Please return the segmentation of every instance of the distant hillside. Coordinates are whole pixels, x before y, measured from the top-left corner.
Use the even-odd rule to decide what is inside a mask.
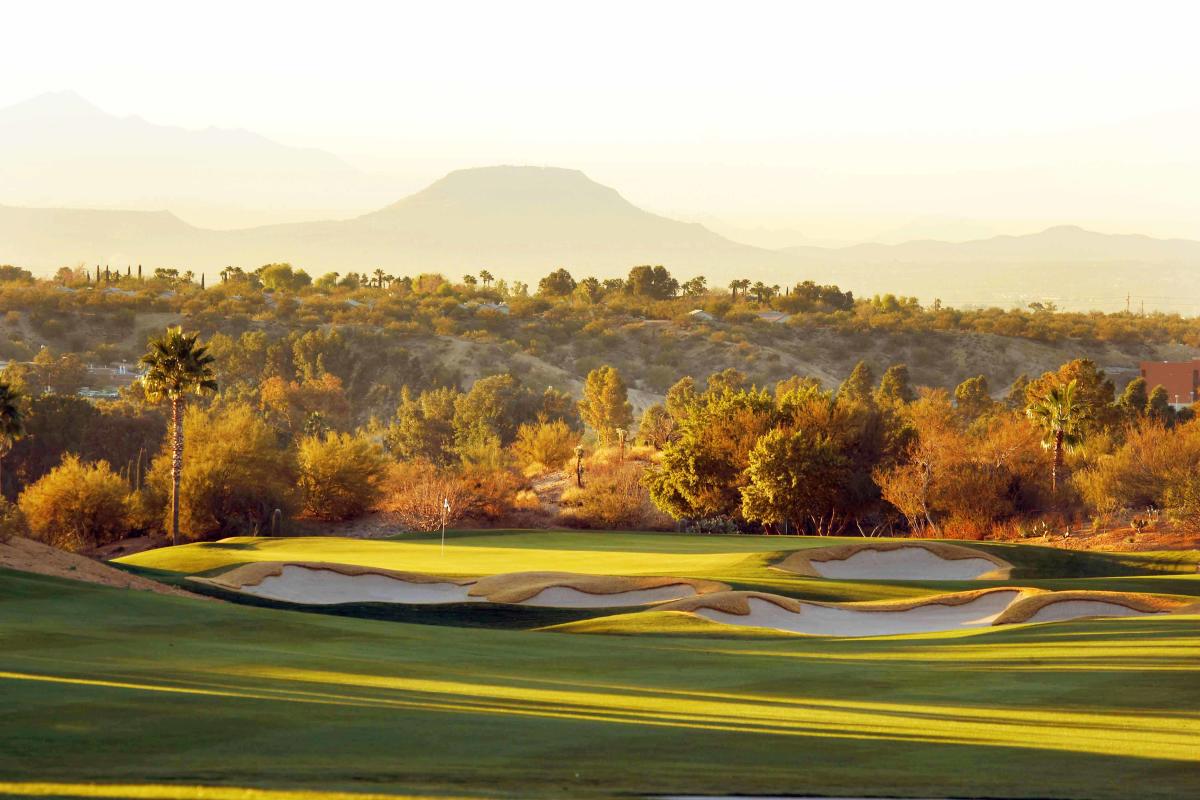
[[[163,214],[0,208],[0,259],[43,271],[78,262],[164,264],[214,273],[229,263],[251,267],[274,261],[288,261],[312,272],[386,270],[398,273],[441,271],[454,275],[485,268],[510,278],[532,281],[563,265],[579,274],[622,275],[636,264],[665,264],[686,278],[701,272],[719,281],[742,275],[767,277],[786,268],[790,259],[783,254],[733,243],[700,226],[653,215],[630,204],[615,191],[592,181],[579,171],[553,168],[504,166],[456,171],[420,192],[373,213],[349,220],[275,225],[232,231],[203,230]]]
[[[800,246],[779,251],[795,258],[797,265],[818,280],[837,280],[841,285],[876,292],[889,285],[890,291],[929,299],[938,298],[953,305],[1022,305],[1031,301],[1052,301],[1067,309],[1123,310],[1127,294],[1135,311],[1143,301],[1147,309],[1200,314],[1200,242],[1180,239],[1158,239],[1141,235],[1114,235],[1098,233],[1073,226],[1058,226],[1031,235],[994,237],[957,243],[928,240],[912,241],[894,245],[864,244],[835,249]]]
[[[497,275],[531,283],[560,265],[580,276],[614,277],[639,264],[663,264],[682,280],[703,273],[715,289],[738,277],[783,286],[807,279],[836,284],[862,295],[888,292],[958,306],[983,305],[1016,306],[1049,301],[1069,310],[1122,310],[1128,295],[1131,308],[1200,314],[1200,242],[1131,235],[1105,235],[1065,225],[1027,236],[1003,236],[957,243],[923,240],[894,245],[864,244],[839,248],[804,246],[775,251],[736,243],[698,224],[681,222],[641,210],[610,189],[573,170],[523,166],[499,166],[455,171],[421,191],[377,211],[347,220],[295,223],[222,231],[194,227],[164,212],[0,208],[0,263],[9,262],[47,273],[62,265],[138,263],[216,273],[227,264],[252,268],[268,262],[287,261],[312,273],[385,270],[396,275],[435,271],[455,277],[485,268]]]
[[[194,130],[153,124],[137,116],[121,117],[109,114],[70,91],[45,94],[0,110],[0,204],[32,206],[168,209],[196,222],[217,226],[309,218],[333,208],[371,208],[394,196],[380,179],[362,173],[331,154],[319,150],[285,146],[248,131],[213,128]]]

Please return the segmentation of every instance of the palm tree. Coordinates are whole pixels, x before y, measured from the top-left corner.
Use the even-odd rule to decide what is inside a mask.
[[[729,286],[731,293],[732,298],[736,299],[738,290],[741,284],[740,280],[735,279],[730,282]]]
[[[494,277],[488,270],[484,269],[479,272],[479,280],[486,289],[494,279]]]
[[[183,408],[187,395],[218,390],[212,366],[214,359],[198,341],[198,334],[185,334],[180,327],[172,327],[161,337],[150,341],[148,352],[139,361],[146,371],[141,379],[147,398],[156,402],[166,399],[171,405],[172,487],[172,544],[178,544],[179,524],[179,498],[183,457],[184,434],[183,427]]]
[[[382,269],[377,269],[373,272],[376,282],[376,286],[381,289],[383,288],[384,281],[386,274]]]
[[[22,395],[9,383],[0,381],[0,491],[2,491],[2,469],[3,459],[10,451],[14,443],[24,435],[24,419],[21,407]]]
[[[1062,470],[1064,451],[1082,444],[1084,427],[1088,417],[1088,410],[1077,398],[1078,381],[1073,379],[1065,385],[1054,386],[1042,397],[1033,401],[1027,408],[1027,416],[1043,433],[1043,446],[1053,450],[1053,461],[1051,473],[1052,493],[1056,494],[1059,477]]]

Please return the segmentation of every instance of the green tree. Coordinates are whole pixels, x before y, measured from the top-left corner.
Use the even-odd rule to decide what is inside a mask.
[[[991,397],[987,379],[983,374],[962,381],[955,389],[954,398],[958,411],[968,419],[975,419],[987,413],[992,409],[994,402]]]
[[[1145,407],[1145,416],[1166,425],[1171,425],[1175,420],[1175,413],[1170,403],[1168,393],[1164,386],[1158,385],[1151,391]]]
[[[3,460],[11,450],[16,441],[22,438],[25,432],[25,423],[23,409],[23,396],[8,382],[0,381],[0,488],[2,488],[3,468]]]
[[[470,390],[456,399],[453,425],[456,452],[466,460],[477,460],[480,453],[490,454],[513,441],[519,425],[535,418],[538,400],[510,374],[482,377],[474,383]]]
[[[912,387],[908,367],[903,364],[894,364],[885,371],[875,394],[877,402],[890,405],[907,404],[913,402],[916,398],[916,393]]]
[[[1123,413],[1128,419],[1133,420],[1144,416],[1147,410],[1149,399],[1147,384],[1144,378],[1139,376],[1130,381],[1126,386],[1118,402],[1121,407]]]
[[[654,404],[647,407],[644,411],[638,426],[638,436],[641,441],[653,447],[657,450],[661,450],[670,440],[675,428],[675,420],[663,404]]]
[[[630,272],[626,284],[626,291],[633,295],[655,299],[664,300],[675,296],[679,291],[679,282],[662,266],[644,266],[635,266]]]
[[[1059,480],[1063,467],[1065,451],[1079,446],[1084,441],[1090,410],[1080,399],[1078,390],[1079,384],[1075,378],[1064,385],[1051,385],[1043,395],[1034,399],[1027,408],[1027,415],[1033,423],[1043,434],[1043,445],[1053,451],[1051,474],[1051,492],[1057,494]]]
[[[742,513],[745,519],[773,526],[788,521],[795,532],[806,531],[822,533],[835,527],[835,519],[844,506],[841,496],[849,479],[849,465],[834,442],[824,435],[812,435],[800,430],[790,432],[783,429],[775,429],[761,437],[750,452],[747,473],[749,480],[742,492]]]
[[[564,297],[569,295],[576,289],[576,281],[566,269],[560,268],[541,279],[538,284],[538,295],[554,297]]]
[[[633,423],[632,405],[628,402],[626,386],[618,370],[611,366],[605,365],[592,370],[586,377],[582,398],[579,403],[580,414],[584,422],[595,430],[601,445],[611,445],[617,441],[616,429],[627,428]]]
[[[254,272],[265,288],[277,291],[296,291],[311,284],[311,277],[303,270],[293,268],[289,263],[273,263],[262,266]]]
[[[402,392],[401,399],[392,422],[385,433],[385,443],[391,454],[402,461],[427,460],[438,466],[445,466],[454,459],[454,437],[455,405],[461,393],[452,388],[444,387],[423,392],[415,399],[406,387]]]
[[[850,374],[840,386],[837,395],[838,399],[861,402],[868,402],[872,401],[874,378],[873,371],[865,361],[859,361],[852,370]]]
[[[199,342],[198,334],[185,334],[179,326],[168,329],[164,335],[150,342],[149,349],[140,362],[145,369],[142,381],[146,397],[153,402],[169,401],[171,412],[170,434],[171,446],[171,523],[172,544],[178,544],[179,535],[180,489],[183,465],[184,441],[184,404],[189,395],[210,391],[215,392],[218,387],[212,367],[214,359]]]
[[[709,518],[723,516],[739,516],[741,511],[741,488],[746,484],[749,453],[759,438],[775,426],[777,415],[773,399],[765,390],[743,390],[734,391],[706,391],[685,407],[677,419],[676,434],[662,451],[660,463],[646,471],[645,482],[655,506],[675,518]]]

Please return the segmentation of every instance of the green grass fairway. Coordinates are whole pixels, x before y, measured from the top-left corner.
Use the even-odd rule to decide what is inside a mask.
[[[1200,617],[1121,619],[882,639],[714,638],[671,629],[672,636],[592,636],[410,624],[301,613],[111,589],[0,570],[0,795],[71,797],[192,797],[297,800],[350,792],[472,797],[631,797],[657,793],[819,794],[863,796],[1120,799],[1190,797],[1200,785]],[[649,536],[646,551],[618,550],[614,564],[645,556],[640,572],[671,572],[648,548],[672,540]],[[664,557],[713,557],[718,540],[696,539]],[[457,544],[454,556],[481,549],[472,570],[503,559],[481,544]],[[135,559],[163,563],[174,555],[160,552]],[[530,549],[544,566],[554,549]],[[393,543],[412,552],[430,544]]]

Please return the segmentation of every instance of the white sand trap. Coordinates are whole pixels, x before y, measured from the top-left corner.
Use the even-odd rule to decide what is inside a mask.
[[[992,591],[966,603],[950,605],[932,603],[905,610],[889,611],[862,611],[803,603],[801,613],[790,611],[770,601],[755,597],[748,598],[749,615],[732,614],[709,608],[697,608],[693,613],[715,622],[726,624],[770,628],[802,634],[853,637],[894,635],[946,631],[990,626],[1009,605],[1016,600],[1020,591]]]
[[[1169,612],[1161,611],[1141,611],[1122,604],[1092,600],[1063,600],[1045,605],[1028,618],[1027,622],[1043,622],[1062,621],[1087,617],[1120,617],[1157,615]]]
[[[983,558],[946,559],[920,546],[906,546],[889,550],[862,549],[844,559],[821,561],[814,559],[810,561],[812,569],[821,577],[852,580],[876,579],[881,580],[972,580],[998,569],[996,564]]]
[[[673,584],[654,588],[601,594],[585,592],[568,587],[554,586],[544,589],[528,599],[520,602],[521,605],[568,608],[599,608],[643,605],[675,600],[696,595],[696,591],[693,586],[686,584]]]
[[[302,604],[319,605],[364,602],[381,602],[411,604],[430,604],[464,602],[479,602],[484,599],[468,596],[469,586],[443,582],[427,583],[411,582],[380,574],[347,575],[333,570],[284,565],[279,575],[266,576],[258,584],[240,586],[239,591],[264,598]]]

